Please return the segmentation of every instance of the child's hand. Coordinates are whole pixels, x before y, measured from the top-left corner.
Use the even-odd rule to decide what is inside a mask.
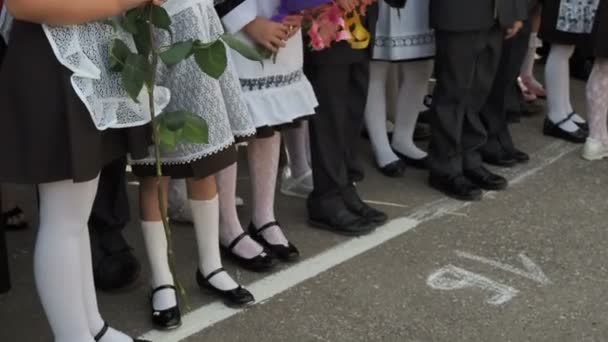
[[[511,27],[507,29],[505,36],[505,39],[510,39],[517,35],[517,33],[521,30],[523,26],[523,22],[521,21],[516,21]]]
[[[335,0],[338,5],[346,12],[350,12],[354,11],[357,7],[357,0]]]
[[[129,9],[137,7],[142,7],[149,4],[149,3],[153,3],[155,5],[160,6],[167,0],[120,0],[123,4],[124,7]]]
[[[278,23],[262,17],[258,17],[243,28],[243,31],[255,41],[274,53],[276,53],[280,48],[285,47],[286,41],[289,35],[289,27],[282,23]]]
[[[284,18],[283,23],[285,25],[288,27],[288,39],[292,37],[296,34],[298,33],[298,32],[301,27],[303,18],[301,15],[291,15]]]

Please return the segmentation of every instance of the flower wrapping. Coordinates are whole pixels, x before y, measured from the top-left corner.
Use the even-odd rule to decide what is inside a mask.
[[[272,21],[281,22],[289,15],[298,15],[302,16],[302,27],[305,29],[310,41],[310,46],[313,50],[318,51],[330,47],[333,42],[348,41],[353,49],[364,49],[369,45],[370,35],[361,22],[360,15],[365,15],[367,7],[377,0],[360,0],[357,6],[358,10],[351,13],[347,13],[332,0],[281,0],[276,15],[272,17]]]

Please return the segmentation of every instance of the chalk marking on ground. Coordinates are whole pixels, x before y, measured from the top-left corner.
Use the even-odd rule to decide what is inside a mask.
[[[247,286],[250,291],[254,293],[259,302],[264,302],[281,293],[342,263],[412,230],[423,223],[467,207],[472,203],[443,198],[418,207],[410,216],[396,219],[389,222],[370,235],[352,239],[333,247],[318,255],[305,260],[287,269],[259,280]],[[179,329],[169,332],[164,332],[153,330],[140,337],[158,342],[177,342],[196,334],[247,309],[229,309],[219,301],[203,306],[183,316],[183,324]],[[532,159],[539,160],[534,167],[521,167],[513,170],[514,174],[509,176],[512,185],[522,182],[576,149],[578,147],[559,141],[551,144],[537,152]]]
[[[427,285],[433,289],[446,291],[459,290],[470,288],[477,288],[491,294],[485,301],[489,304],[498,306],[506,303],[515,297],[519,292],[518,290],[509,286],[499,283],[481,275],[463,269],[452,265],[447,265],[432,273],[427,279]]]
[[[518,255],[525,269],[523,270],[510,265],[487,258],[475,255],[470,253],[456,250],[455,252],[459,257],[489,265],[502,270],[515,274],[546,286],[547,285],[551,284],[551,280],[545,275],[541,268],[537,265],[522,252]]]

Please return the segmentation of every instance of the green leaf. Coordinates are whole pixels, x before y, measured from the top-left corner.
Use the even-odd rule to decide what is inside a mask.
[[[170,34],[171,19],[167,11],[163,7],[154,5],[149,9],[151,10],[150,21],[155,27],[168,31]]]
[[[160,125],[159,130],[159,136],[161,148],[166,151],[169,151],[174,149],[177,143],[177,134],[166,127],[162,125]]]
[[[133,35],[136,46],[138,53],[145,56],[149,56],[150,52],[152,51],[150,31],[146,22],[142,21],[137,23],[137,29],[138,27],[137,33]]]
[[[205,120],[199,116],[193,113],[187,113],[186,119],[181,133],[181,137],[185,142],[192,143],[204,144],[208,143],[208,126]]]
[[[187,118],[190,113],[186,111],[176,111],[172,112],[167,112],[162,115],[162,122],[169,130],[173,131],[177,131],[183,128],[185,124]]]
[[[138,32],[138,28],[139,14],[138,9],[133,9],[129,11],[121,18],[120,22],[120,26],[127,32],[133,34],[137,34]]]
[[[226,48],[224,44],[221,40],[218,40],[206,47],[202,46],[196,47],[194,53],[195,60],[201,70],[213,78],[218,79],[224,72],[227,66]]]
[[[265,47],[261,45],[257,45],[255,50],[259,52],[264,60],[269,59],[272,57],[273,57],[273,52]]]
[[[145,81],[151,70],[150,66],[146,58],[140,55],[130,54],[127,58],[121,74],[123,87],[130,97],[136,102],[138,102],[137,97],[140,93],[143,87]]]
[[[131,52],[127,45],[120,39],[114,39],[110,44],[110,70],[116,72],[121,72],[129,55],[131,55]]]
[[[171,66],[175,65],[179,63],[185,59],[191,54],[193,47],[194,42],[191,40],[186,41],[174,44],[167,50],[163,52],[159,55],[161,59],[167,66]]]
[[[262,61],[266,58],[261,54],[259,50],[248,45],[234,36],[229,34],[225,34],[220,37],[228,46],[237,52],[244,57],[250,60],[255,61]]]

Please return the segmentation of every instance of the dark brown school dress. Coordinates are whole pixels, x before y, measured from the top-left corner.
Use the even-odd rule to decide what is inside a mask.
[[[590,34],[586,33],[577,33],[561,31],[557,29],[558,21],[560,14],[560,6],[562,1],[567,2],[573,2],[578,0],[543,0],[542,5],[541,26],[539,32],[539,37],[543,40],[553,44],[568,45],[575,45],[582,48],[588,48],[590,44]],[[585,20],[585,18],[581,16],[580,18],[574,18],[571,20]]]
[[[114,130],[98,131],[95,127],[88,111],[74,91],[70,82],[71,72],[58,62],[46,37],[41,26],[37,24],[15,21],[11,33],[9,47],[0,71],[0,155],[3,161],[0,171],[0,183],[38,184],[66,180],[81,182],[94,179],[105,165],[127,153],[128,141],[126,130]]]

